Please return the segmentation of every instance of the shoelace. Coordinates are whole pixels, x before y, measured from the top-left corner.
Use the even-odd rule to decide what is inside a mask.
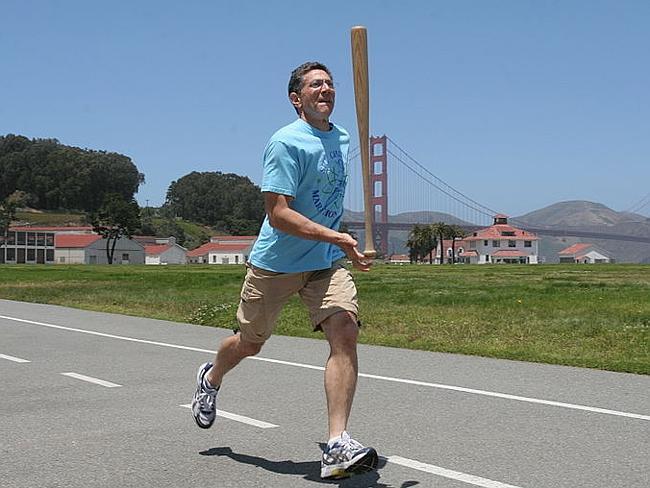
[[[202,389],[198,397],[199,405],[201,412],[212,412],[214,408],[215,401],[217,390],[210,391],[203,388]]]
[[[350,437],[347,433],[344,433],[339,441],[334,444],[328,452],[329,456],[343,458],[347,460],[353,457],[353,454],[357,451],[364,448],[364,446],[355,440]]]

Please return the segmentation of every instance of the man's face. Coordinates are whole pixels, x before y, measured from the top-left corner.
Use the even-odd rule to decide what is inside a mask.
[[[328,120],[334,108],[335,96],[335,90],[333,82],[330,76],[325,71],[316,69],[308,72],[303,76],[303,81],[300,93],[295,94],[291,93],[291,100],[294,106],[305,115],[304,117],[307,122]]]

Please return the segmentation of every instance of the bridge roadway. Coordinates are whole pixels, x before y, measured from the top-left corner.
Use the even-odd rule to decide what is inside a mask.
[[[578,230],[566,228],[562,229],[554,229],[522,226],[518,227],[534,234],[558,237],[582,237],[592,239],[603,239],[644,243],[650,244],[650,237],[642,236],[626,235]],[[387,224],[379,223],[374,224],[376,231],[381,231],[386,227],[390,230],[403,230],[410,231],[416,223],[389,223]],[[345,223],[349,229],[364,229],[365,225],[364,222],[351,221]],[[469,233],[485,227],[481,226],[460,226]]]

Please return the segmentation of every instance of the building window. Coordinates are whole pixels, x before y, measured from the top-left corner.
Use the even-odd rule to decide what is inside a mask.
[[[122,253],[122,261],[124,262],[128,262],[129,260],[129,253]]]
[[[236,255],[235,258],[235,264],[239,264],[239,255]]]
[[[46,233],[46,246],[50,247],[54,247],[54,234],[52,234],[48,233],[47,235]]]
[[[508,240],[508,247],[516,247],[516,240]]]
[[[485,244],[483,244],[486,248],[488,245],[488,240],[484,240],[483,243]]]
[[[60,256],[59,259],[59,263],[65,263],[66,261],[66,260],[65,256]]]
[[[31,232],[28,232],[27,235],[27,245],[30,246],[34,246],[35,244],[36,238],[35,233]]]
[[[15,232],[9,232],[7,240],[7,244],[9,245],[13,245],[17,243],[19,245],[24,245],[25,243],[25,233],[23,232],[13,233]]]
[[[6,253],[6,260],[9,261],[15,261],[16,257],[15,252],[15,248],[7,248]]]
[[[32,248],[28,249],[27,250],[27,261],[35,261],[36,259],[36,250]]]
[[[493,240],[492,243],[492,247],[496,247],[494,248],[500,247],[500,240]]]
[[[213,258],[212,261],[213,263],[217,263],[217,257],[218,256],[214,255],[211,257]]]
[[[229,257],[222,257],[221,265],[222,264],[229,264]]]
[[[54,249],[47,249],[46,252],[46,261],[49,262],[53,262],[54,260]]]
[[[531,246],[532,248],[532,241],[528,240],[524,241],[524,247],[530,248]]]
[[[45,234],[41,233],[38,233],[37,236],[37,245],[40,246],[45,246]]]

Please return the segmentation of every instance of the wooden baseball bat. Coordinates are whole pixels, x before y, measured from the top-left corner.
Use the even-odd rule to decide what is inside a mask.
[[[362,169],[364,202],[365,242],[365,248],[363,253],[366,257],[373,258],[377,255],[374,246],[374,235],[372,227],[374,210],[371,204],[371,190],[369,152],[369,96],[367,38],[367,29],[362,26],[356,26],[351,29],[352,62],[357,121]]]

